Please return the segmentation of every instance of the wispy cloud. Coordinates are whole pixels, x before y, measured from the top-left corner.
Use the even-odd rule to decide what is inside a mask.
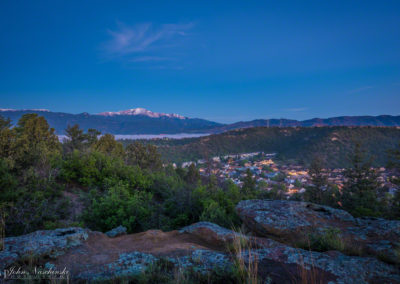
[[[173,61],[178,59],[177,54],[174,50],[190,34],[189,31],[193,28],[193,23],[177,24],[171,24],[155,25],[151,23],[145,23],[129,26],[119,22],[116,29],[106,31],[110,37],[108,41],[104,42],[101,47],[104,56],[109,59],[124,59],[129,63],[160,62]]]
[[[284,109],[285,111],[290,112],[302,112],[308,110],[308,108],[304,107],[300,107],[298,108],[288,108]]]
[[[167,61],[171,61],[175,59],[171,57],[151,56],[138,56],[131,59],[130,62],[154,62]]]
[[[358,93],[374,88],[374,86],[365,86],[351,90],[346,93],[350,94],[353,94]]]

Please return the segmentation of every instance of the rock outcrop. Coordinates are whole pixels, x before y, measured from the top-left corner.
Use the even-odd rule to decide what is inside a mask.
[[[46,258],[44,257],[56,258],[60,256],[70,249],[77,246],[81,245],[88,237],[89,230],[75,227],[65,228],[53,230],[37,231],[23,236],[4,238],[4,249],[0,253],[0,272],[10,265],[20,260],[31,258]]]
[[[123,226],[119,226],[105,233],[108,237],[112,238],[123,235],[127,234],[127,228]]]
[[[241,238],[248,239],[248,237],[244,235],[222,227],[210,222],[200,222],[187,226],[178,231],[181,233],[186,233],[198,236],[200,238],[206,242],[224,246],[225,245],[232,242],[236,238]]]
[[[315,252],[302,249],[298,249],[267,238],[257,237],[248,237],[207,222],[200,222],[184,228],[180,231],[189,233],[204,239],[208,239],[207,234],[212,235],[214,241],[219,243],[225,240],[230,243],[234,238],[243,238],[249,242],[249,245],[245,245],[240,249],[241,253],[234,256],[237,259],[242,258],[247,266],[250,261],[256,262],[259,274],[263,279],[269,279],[274,283],[347,283],[352,284],[377,282],[388,283],[400,283],[400,273],[397,267],[382,262],[372,257],[366,257],[348,256],[336,251],[332,251],[327,253]]]
[[[105,234],[80,228],[69,228],[46,231],[38,231],[27,235],[5,239],[5,249],[0,252],[0,269],[3,270],[17,263],[22,264],[25,257],[43,258],[42,264],[46,269],[62,270],[66,268],[73,281],[115,280],[119,278],[136,277],[162,263],[167,264],[173,275],[177,271],[187,270],[208,277],[213,273],[220,275],[234,275],[238,268],[238,263],[243,263],[247,268],[251,262],[257,269],[259,279],[266,280],[272,283],[400,283],[400,274],[398,266],[384,262],[374,257],[349,256],[337,251],[319,252],[296,248],[290,245],[294,237],[300,238],[304,234],[316,228],[316,224],[322,228],[336,226],[350,235],[363,231],[359,237],[370,244],[385,247],[384,239],[372,239],[375,229],[379,228],[382,236],[387,236],[391,246],[394,240],[388,237],[396,236],[396,223],[384,220],[356,219],[343,211],[301,202],[263,201],[253,200],[240,203],[237,208],[240,215],[248,226],[260,236],[248,236],[219,226],[209,222],[199,222],[183,228],[178,231],[165,232],[154,230],[111,238]]]
[[[312,235],[319,234],[323,237],[327,230],[335,229],[343,243],[345,253],[348,250],[350,254],[369,255],[375,256],[388,262],[396,263],[400,263],[400,221],[393,221],[376,218],[355,218],[345,211],[328,207],[305,202],[277,200],[246,200],[239,203],[236,208],[238,214],[248,228],[260,236],[271,238],[297,247],[300,243],[309,243]]]
[[[151,230],[146,232],[129,235],[124,235],[117,238],[111,238],[99,232],[90,232],[88,240],[80,246],[72,249],[66,254],[61,256],[57,259],[51,261],[46,265],[59,270],[67,267],[74,279],[83,281],[102,280],[108,280],[120,277],[132,277],[137,276],[145,271],[159,262],[167,262],[177,269],[192,269],[199,273],[206,274],[212,272],[214,268],[218,267],[221,271],[229,271],[232,267],[232,262],[227,253],[219,250],[216,244],[212,243],[208,243],[198,236],[187,233],[181,233],[177,231],[165,232],[157,230]],[[219,226],[209,223],[217,227]]]

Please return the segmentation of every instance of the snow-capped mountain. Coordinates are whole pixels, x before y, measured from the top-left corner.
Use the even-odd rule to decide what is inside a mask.
[[[167,117],[170,118],[187,119],[186,117],[176,114],[157,113],[143,108],[136,108],[132,109],[115,112],[103,112],[98,114],[98,115],[105,116],[115,116],[120,115],[133,116],[140,115],[147,116],[153,118]]]
[[[231,124],[223,124],[202,119],[185,117],[175,114],[156,113],[142,108],[137,108],[123,111],[113,112],[105,112],[97,114],[82,113],[78,114],[55,112],[50,111],[46,109],[25,109],[21,110],[0,108],[0,116],[11,119],[12,124],[16,125],[21,116],[28,113],[35,113],[46,118],[51,127],[55,129],[57,134],[65,134],[65,129],[70,125],[78,124],[85,131],[91,128],[97,129],[103,133],[108,133],[118,135],[149,134],[168,134],[191,133],[219,133],[235,129],[243,128],[268,126],[269,127],[303,127],[326,126],[391,126],[400,127],[400,116],[383,115],[379,116],[351,116],[335,117],[324,119],[316,118],[302,121],[282,119],[262,119],[250,121],[243,121]]]
[[[156,113],[142,108],[137,108],[123,111],[113,112],[105,112],[97,114],[82,113],[78,114],[55,112],[42,109],[26,110],[5,109],[0,109],[0,116],[11,119],[12,124],[16,125],[21,116],[28,113],[35,113],[46,118],[50,126],[54,128],[57,134],[65,134],[65,130],[68,126],[77,124],[85,131],[91,128],[96,129],[104,133],[119,135],[150,134],[169,134],[192,133],[208,133],[212,129],[222,126],[222,124],[202,119],[185,117],[177,114]]]

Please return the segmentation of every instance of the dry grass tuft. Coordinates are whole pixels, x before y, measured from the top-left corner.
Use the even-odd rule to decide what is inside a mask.
[[[255,252],[256,246],[254,242],[250,239],[244,238],[241,230],[238,230],[238,235],[235,236],[232,243],[228,249],[232,254],[232,258],[234,259],[236,276],[244,283],[249,284],[256,284],[261,283],[261,279],[259,279],[258,274],[258,256]]]

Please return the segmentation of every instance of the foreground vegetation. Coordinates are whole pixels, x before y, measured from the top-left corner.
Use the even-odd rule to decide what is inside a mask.
[[[242,191],[232,183],[218,185],[215,179],[202,179],[195,167],[174,169],[170,166],[163,166],[155,147],[138,144],[129,145],[126,149],[110,135],[106,134],[98,138],[99,132],[90,129],[86,134],[77,126],[69,127],[67,131],[68,141],[61,144],[45,119],[34,114],[27,114],[22,117],[16,127],[12,128],[9,121],[1,118],[0,143],[0,199],[2,210],[5,214],[5,230],[7,236],[23,234],[40,229],[50,229],[61,226],[80,225],[96,230],[105,231],[120,225],[125,225],[130,233],[137,232],[152,228],[167,230],[175,229],[202,220],[207,220],[229,227],[239,222],[233,210],[236,203],[243,199],[256,197],[255,193]],[[78,207],[84,208],[75,219],[72,213]]]
[[[240,200],[258,198],[284,198],[275,191],[264,191],[259,188],[250,173],[244,178],[244,184],[241,188],[230,182],[219,183],[215,177],[201,177],[193,164],[188,169],[174,168],[170,165],[164,165],[155,145],[135,143],[124,146],[111,135],[107,134],[100,136],[98,131],[90,128],[86,133],[76,125],[68,127],[66,131],[69,140],[61,143],[44,118],[34,114],[25,114],[14,128],[9,121],[0,117],[0,202],[1,214],[5,220],[5,236],[25,234],[36,230],[75,225],[88,227],[93,230],[106,231],[120,225],[127,227],[129,233],[153,229],[172,230],[201,220],[213,222],[227,228],[240,227],[240,222],[233,209]],[[293,199],[302,199],[347,210],[356,216],[380,216],[390,218],[400,218],[400,201],[399,194],[393,197],[379,194],[379,187],[374,170],[370,168],[370,161],[363,151],[360,145],[353,147],[349,168],[346,173],[348,181],[341,193],[327,182],[320,173],[324,160],[314,159],[310,170],[313,178],[313,187],[308,188],[304,196],[294,196]],[[400,151],[395,149],[389,153],[391,166],[397,174],[400,168]],[[393,181],[398,183],[399,179],[395,177]]]

